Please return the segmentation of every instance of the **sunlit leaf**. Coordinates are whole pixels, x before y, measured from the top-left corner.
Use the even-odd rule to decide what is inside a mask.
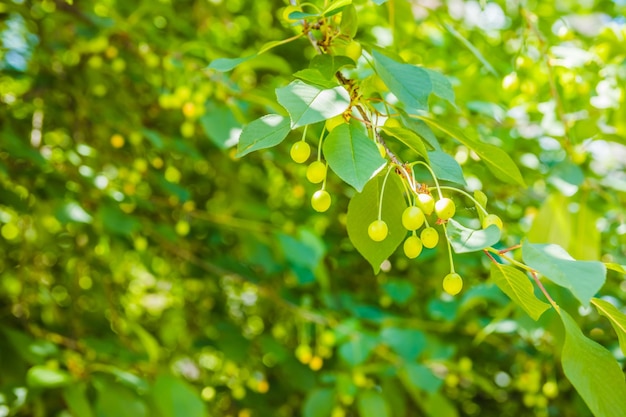
[[[591,303],[597,308],[599,313],[609,319],[618,337],[620,347],[624,355],[626,355],[626,314],[625,314],[612,304],[605,300],[597,298],[592,298]]]
[[[279,115],[271,114],[262,117],[250,123],[244,127],[239,138],[237,157],[242,157],[253,151],[267,148],[275,146],[281,143],[287,136],[291,129],[289,119]]]
[[[550,305],[538,299],[534,293],[534,287],[526,275],[519,270],[509,265],[496,264],[492,263],[491,268],[491,278],[496,284],[506,295],[526,312],[530,316],[537,321],[545,311],[550,308]]]
[[[299,80],[295,80],[287,86],[277,89],[276,93],[279,103],[288,111],[291,118],[291,127],[292,129],[314,123],[323,121],[343,113],[348,108],[350,101],[349,94],[346,89],[340,86],[329,89],[325,89],[315,86],[307,84]]]

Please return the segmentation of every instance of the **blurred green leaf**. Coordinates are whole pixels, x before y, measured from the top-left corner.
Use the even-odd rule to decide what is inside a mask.
[[[152,397],[157,409],[162,417],[202,417],[206,415],[206,409],[204,403],[195,390],[179,379],[170,375],[164,374],[157,378],[152,389]]]
[[[72,378],[69,373],[58,369],[52,369],[44,366],[36,365],[29,369],[26,376],[26,380],[29,387],[34,388],[43,388],[47,389],[60,387],[72,383]]]
[[[379,392],[368,390],[360,393],[357,397],[357,408],[361,417],[386,417],[391,416],[389,408],[383,396]]]
[[[317,389],[309,393],[304,402],[303,407],[303,417],[329,417],[334,405],[334,392],[330,389]]]
[[[391,327],[384,327],[381,332],[381,336],[382,342],[390,347],[401,356],[404,361],[409,362],[414,361],[420,353],[424,350],[426,343],[426,339],[424,335],[421,331],[413,329],[407,329]]]
[[[74,383],[63,388],[63,398],[73,416],[92,417],[94,416],[91,405],[87,396],[87,387],[85,383]]]

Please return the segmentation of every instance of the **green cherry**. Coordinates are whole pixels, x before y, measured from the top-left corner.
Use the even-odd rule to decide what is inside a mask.
[[[342,124],[345,124],[346,122],[343,116],[343,114],[339,114],[339,115],[333,117],[325,121],[325,127],[328,132],[332,132],[336,127]]]
[[[307,167],[306,178],[312,183],[316,184],[321,182],[325,179],[327,171],[327,167],[323,162],[319,161],[315,161]]]
[[[442,220],[447,220],[453,217],[456,209],[455,204],[451,199],[447,198],[442,198],[436,202],[435,207],[435,211],[438,217]]]
[[[369,225],[368,230],[368,234],[370,238],[374,241],[379,242],[383,241],[388,235],[388,228],[386,223],[382,220],[375,220]]]
[[[328,210],[331,204],[331,199],[330,195],[327,191],[323,190],[317,190],[313,195],[311,199],[311,204],[314,210],[318,212],[324,212]]]
[[[463,281],[460,275],[456,273],[450,273],[444,277],[443,284],[443,288],[445,292],[453,296],[459,293],[462,289],[463,285]]]
[[[421,231],[420,237],[424,247],[429,248],[433,248],[437,245],[439,240],[439,236],[437,230],[432,227],[428,227]]]
[[[311,149],[309,144],[303,141],[299,141],[295,143],[291,146],[290,154],[291,158],[297,163],[302,163],[306,161],[309,157],[311,153]]]
[[[418,194],[418,204],[421,208],[424,213],[424,214],[429,215],[433,212],[435,204],[434,199],[430,194],[420,193],[422,194]]]
[[[406,239],[404,243],[403,248],[405,254],[408,258],[413,259],[419,256],[422,251],[423,245],[420,239],[416,236],[411,236]]]
[[[402,215],[402,223],[405,228],[410,231],[413,231],[418,229],[424,224],[425,218],[424,214],[421,209],[415,206],[410,206],[405,209]]]

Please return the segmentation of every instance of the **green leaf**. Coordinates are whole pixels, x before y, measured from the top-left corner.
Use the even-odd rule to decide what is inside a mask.
[[[606,268],[603,263],[594,261],[576,261],[560,246],[552,244],[532,244],[525,241],[522,247],[522,254],[524,262],[553,282],[570,290],[579,301],[587,308],[591,299],[604,284],[606,277]]]
[[[448,101],[450,104],[455,105],[455,95],[450,82],[444,75],[436,71],[430,69],[424,68],[430,78],[432,85],[432,92],[439,97]]]
[[[309,84],[315,85],[325,89],[330,88],[336,87],[338,84],[337,80],[333,78],[329,79],[324,76],[318,69],[308,68],[297,72],[293,74],[294,77],[299,79]]]
[[[494,68],[486,59],[483,55],[478,48],[477,48],[451,25],[447,23],[443,23],[443,26],[456,38],[466,47],[467,47],[489,72],[497,78],[500,78],[500,76]]]
[[[350,339],[339,347],[339,355],[348,365],[353,366],[359,365],[366,361],[379,342],[378,338],[369,334],[360,332],[355,332],[350,335]]]
[[[352,0],[335,0],[337,1],[333,1],[323,12],[322,15],[325,16],[330,16],[337,13],[342,8],[348,5],[352,5]]]
[[[535,217],[527,236],[529,241],[535,243],[550,243],[557,244],[563,247],[569,247],[572,233],[571,226],[571,215],[568,211],[562,209],[568,205],[568,199],[560,193],[554,193],[549,196],[545,200]]]
[[[430,164],[430,166],[438,179],[451,182],[462,185],[466,185],[462,169],[456,160],[451,156],[445,152],[441,151],[432,151],[428,152]]]
[[[623,274],[626,274],[626,265],[622,265],[615,263],[605,263],[606,268]]]
[[[239,65],[256,57],[259,54],[254,54],[243,57],[237,58],[219,58],[212,61],[207,68],[213,70],[220,72],[226,72],[230,71]]]
[[[452,137],[453,137],[466,146],[474,151],[494,174],[499,179],[507,183],[518,184],[525,187],[526,184],[517,166],[506,151],[494,145],[484,143],[468,137],[457,128],[442,125],[437,121],[428,117],[422,116],[415,116]]]
[[[107,381],[102,378],[93,382],[98,394],[95,407],[97,417],[144,417],[148,415],[146,406],[136,393],[125,387],[118,384]]]
[[[417,154],[422,156],[429,163],[429,154],[421,138],[417,134],[410,130],[406,128],[400,127],[382,127],[382,130],[387,134],[397,139],[416,152]]]
[[[403,305],[407,303],[410,298],[414,295],[415,291],[414,286],[409,282],[401,280],[390,280],[385,283],[382,286],[386,293],[392,300],[398,304]]]
[[[495,244],[500,240],[501,232],[497,226],[492,225],[485,229],[476,230],[468,228],[459,223],[453,219],[449,219],[446,228],[446,233],[455,253],[464,253],[480,251]]]
[[[193,389],[181,380],[171,375],[161,375],[156,379],[152,392],[153,400],[159,411],[162,417],[202,417],[206,415],[206,409],[203,401]]]
[[[349,203],[347,215],[347,229],[350,240],[358,251],[372,266],[375,274],[379,272],[381,263],[393,253],[406,236],[406,229],[402,226],[401,217],[406,206],[402,192],[402,186],[398,177],[391,172],[386,185],[382,208],[382,218],[387,224],[389,231],[388,237],[381,242],[375,242],[369,238],[367,230],[370,223],[377,219],[383,176],[380,175],[368,182],[361,193],[354,195]]]
[[[546,310],[550,308],[550,305],[538,299],[534,293],[534,287],[526,275],[512,266],[491,263],[491,278],[495,283],[506,295],[526,312],[533,320],[537,321]]]
[[[70,384],[72,381],[71,375],[65,371],[57,369],[51,369],[45,366],[35,365],[28,370],[26,376],[26,380],[29,387],[34,388],[55,388]]]
[[[426,339],[423,333],[419,330],[390,327],[384,327],[381,332],[381,338],[383,343],[390,347],[407,362],[414,361],[417,357],[426,347]]]
[[[81,223],[87,223],[87,224],[92,222],[92,216],[87,213],[77,202],[73,201],[64,204],[57,209],[55,214],[58,220],[62,222],[67,223],[71,221]]]
[[[421,138],[425,140],[428,145],[435,151],[441,151],[441,147],[437,139],[432,130],[426,123],[421,120],[415,119],[410,117],[409,115],[402,111],[400,111],[402,121],[408,128],[418,134]]]
[[[390,411],[384,397],[379,392],[369,390],[360,392],[357,398],[357,407],[360,417],[391,417]]]
[[[241,133],[241,126],[235,117],[231,109],[223,105],[217,105],[210,101],[205,107],[205,113],[200,117],[199,121],[207,137],[220,149],[227,149],[237,144]]]
[[[429,393],[435,393],[441,386],[444,381],[433,374],[432,370],[425,366],[413,363],[404,364],[402,369],[406,374],[407,379],[411,386],[421,389]]]
[[[626,355],[626,314],[625,314],[612,304],[605,300],[597,298],[593,298],[591,301],[602,315],[609,319],[618,337],[619,343],[623,354]]]
[[[85,383],[74,383],[63,388],[63,398],[73,416],[88,417],[93,417],[94,415],[86,394],[87,387]]]
[[[357,191],[361,191],[366,183],[378,172],[385,166],[386,160],[382,158],[376,146],[372,140],[364,134],[357,124],[342,124],[334,129],[325,139],[323,147],[324,155],[331,169],[344,181],[355,188]]]
[[[337,56],[325,54],[315,56],[311,61],[310,65],[310,69],[315,69],[319,71],[327,80],[331,80],[335,78],[335,75],[338,70],[346,66],[354,66],[354,62],[349,58],[345,56]]]
[[[568,313],[561,309],[560,313],[565,329],[565,340],[561,359],[564,372],[566,376],[583,399],[593,414],[599,417],[623,417],[626,406],[626,383],[623,371],[611,353],[599,344],[585,337],[576,323]]]
[[[595,261],[600,260],[601,254],[601,235],[600,230],[596,225],[599,216],[592,210],[586,202],[581,202],[576,213],[572,215],[574,220],[573,235],[569,245],[567,248],[574,258],[581,260],[586,260]]]
[[[349,4],[343,9],[341,17],[340,30],[342,34],[346,35],[350,38],[354,38],[358,30],[358,17],[356,9],[353,4]]]
[[[306,398],[303,405],[303,417],[329,417],[334,406],[334,392],[330,389],[325,388],[321,389],[317,389],[310,392]]]
[[[131,236],[133,232],[134,232],[140,228],[140,222],[133,216],[124,212],[114,203],[107,203],[99,209],[99,217],[101,218],[104,228],[110,233],[122,236]]]
[[[486,209],[488,200],[487,196],[483,192],[479,190],[475,190],[473,194],[474,198],[482,208]],[[481,223],[481,225],[485,216],[485,215],[482,209],[477,205],[476,204],[476,209]]]
[[[432,84],[431,79],[427,71],[422,68],[412,65],[398,62],[376,51],[373,51],[374,62],[377,73],[393,94],[409,109],[415,109],[422,110],[427,109],[428,98],[432,90]]]
[[[343,113],[348,107],[350,103],[350,96],[346,89],[340,86],[329,89],[323,89],[317,86],[307,84],[299,80],[296,80],[285,87],[276,89],[276,93],[278,101],[289,113],[291,118],[291,127],[292,129],[328,119]]]
[[[253,151],[267,148],[275,146],[281,143],[286,137],[291,130],[289,119],[279,115],[273,114],[268,114],[250,123],[244,127],[239,139],[237,157],[242,157]]]

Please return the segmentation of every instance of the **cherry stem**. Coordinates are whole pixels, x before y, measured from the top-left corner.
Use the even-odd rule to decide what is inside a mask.
[[[483,249],[483,251],[490,259],[494,264],[499,264],[499,263],[491,254],[487,249]]]
[[[381,220],[382,216],[382,207],[384,194],[386,183],[392,168],[392,166],[390,165],[384,178],[381,190],[381,194],[379,203],[378,220]]]
[[[556,303],[551,297],[543,285],[541,281],[538,277],[537,272],[533,270],[529,271],[533,279],[542,292],[546,298],[550,303],[555,310],[559,311],[558,305]]]
[[[522,246],[521,244],[517,244],[517,245],[512,246],[508,248],[503,249],[498,251],[499,254],[504,254],[511,251],[521,248]]]
[[[445,224],[442,224],[443,229],[444,231],[444,235],[446,239],[447,242],[448,252],[450,264],[451,273],[455,273],[454,263],[453,261],[452,250],[450,240],[447,235],[447,229]]]
[[[473,201],[478,208],[483,211],[484,214],[487,215],[489,214],[485,208],[472,196],[468,193],[463,190],[459,189],[455,187],[443,186],[439,188],[458,192],[464,195]]]
[[[422,165],[427,168],[427,169],[430,173],[435,183],[437,191],[438,191],[439,197],[441,200],[443,197],[443,195],[441,191],[441,187],[436,176],[430,166],[426,163],[422,161],[416,161],[412,163],[411,162],[410,166],[416,165],[417,164]]]

